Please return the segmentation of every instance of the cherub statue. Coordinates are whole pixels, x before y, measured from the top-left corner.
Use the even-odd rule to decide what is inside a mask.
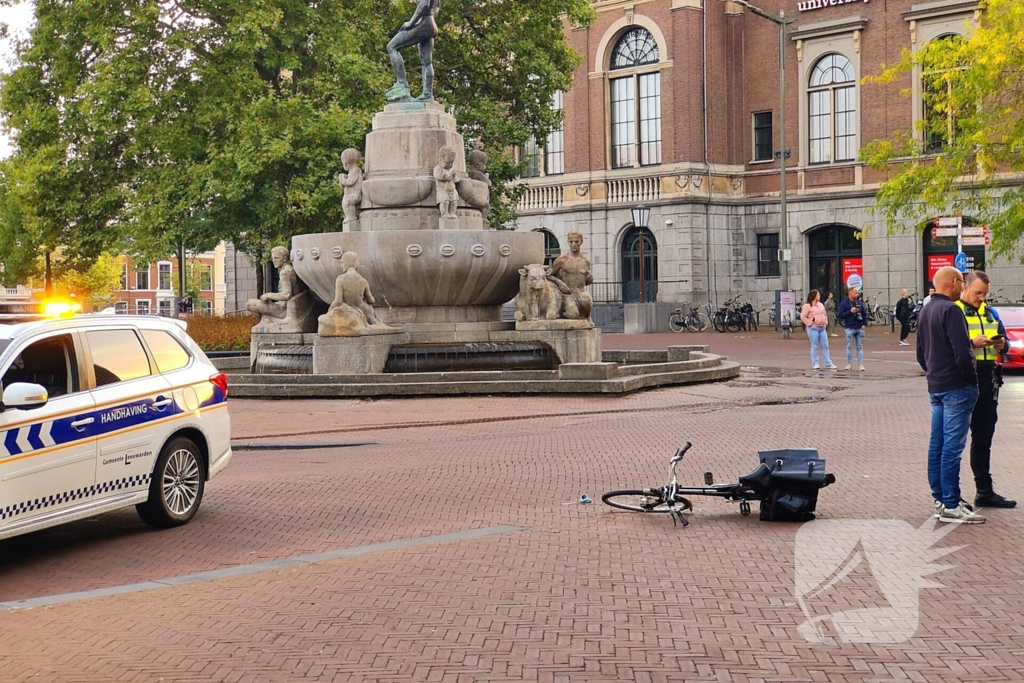
[[[489,194],[492,184],[486,171],[488,158],[486,153],[478,149],[471,150],[467,156],[468,174],[470,179],[485,183],[488,191],[488,201],[484,206],[480,207],[484,222],[485,227],[489,227],[488,219],[490,207]]]
[[[452,147],[445,145],[439,151],[439,161],[432,172],[436,182],[436,200],[439,206],[439,210],[441,218],[457,218],[456,211],[459,198],[456,186],[457,172],[453,166],[456,159],[456,152]]]
[[[261,315],[261,320],[254,329],[258,331],[277,332],[306,332],[309,325],[307,320],[313,311],[313,304],[311,295],[296,274],[292,265],[288,248],[283,246],[276,246],[271,251],[272,262],[278,270],[279,278],[278,292],[266,292],[258,298],[248,300],[246,306],[247,311]]]
[[[344,224],[348,224],[359,219],[359,205],[362,199],[362,191],[363,173],[359,165],[360,153],[357,149],[350,148],[343,151],[341,159],[345,173],[338,174],[338,181],[344,191],[343,208],[345,217]]]
[[[566,319],[588,319],[593,308],[593,297],[585,288],[593,282],[592,263],[588,256],[582,253],[583,235],[579,230],[571,230],[567,236],[570,250],[556,258],[549,268],[549,277],[562,282],[568,288],[563,305],[562,317]]]

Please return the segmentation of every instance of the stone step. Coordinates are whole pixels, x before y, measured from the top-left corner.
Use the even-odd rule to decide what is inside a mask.
[[[715,366],[688,370],[633,375],[602,380],[513,379],[426,381],[419,375],[411,377],[411,381],[394,381],[395,376],[364,376],[357,382],[348,383],[324,382],[328,377],[315,375],[312,379],[321,381],[309,383],[293,381],[297,376],[277,375],[260,376],[261,383],[232,383],[230,391],[233,398],[315,398],[433,396],[504,394],[623,394],[650,388],[728,380],[740,375],[740,364],[714,357],[718,362]],[[393,381],[376,381],[380,377]]]

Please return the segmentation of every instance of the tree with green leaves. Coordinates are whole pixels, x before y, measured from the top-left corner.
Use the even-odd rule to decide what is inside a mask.
[[[334,179],[345,147],[361,148],[373,114],[381,109],[393,76],[384,48],[391,34],[410,14],[410,0],[249,0],[37,0],[37,22],[28,40],[18,47],[18,67],[0,81],[0,111],[13,135],[15,154],[3,164],[3,191],[18,215],[0,219],[0,230],[16,222],[25,238],[19,248],[50,253],[62,245],[85,265],[112,245],[150,258],[174,252],[182,243],[191,251],[209,250],[219,239],[228,239],[262,263],[272,246],[296,234],[340,230],[342,194]],[[435,49],[436,99],[453,110],[466,137],[487,147],[495,190],[493,222],[500,225],[510,217],[510,182],[520,171],[508,151],[533,136],[541,139],[559,124],[560,113],[550,110],[553,93],[568,89],[581,57],[567,44],[566,25],[584,25],[594,17],[589,0],[443,0],[438,18],[440,30]],[[419,68],[414,55],[408,56],[411,74]],[[0,234],[2,249],[15,242]]]
[[[1008,256],[1019,256],[1024,227],[1024,6],[1020,0],[981,0],[980,22],[968,36],[933,40],[916,52],[905,51],[899,64],[884,67],[880,75],[867,80],[888,84],[900,75],[917,69],[920,73],[924,113],[915,136],[909,130],[894,140],[871,141],[860,155],[874,169],[891,172],[879,190],[876,207],[891,231],[907,224],[922,225],[928,218],[949,213],[961,213],[989,225],[994,252]]]

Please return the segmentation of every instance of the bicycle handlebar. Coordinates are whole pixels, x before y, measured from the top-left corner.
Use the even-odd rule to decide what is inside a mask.
[[[685,442],[681,448],[677,450],[676,454],[673,456],[672,461],[673,464],[678,462],[682,459],[685,454],[693,445],[689,442]]]

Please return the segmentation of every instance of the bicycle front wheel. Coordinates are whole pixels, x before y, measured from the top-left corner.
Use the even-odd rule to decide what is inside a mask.
[[[672,331],[678,333],[682,332],[686,325],[683,316],[676,314],[672,314],[669,318],[669,326]]]
[[[698,316],[698,314],[690,314],[686,319],[686,328],[689,332],[694,333],[702,331],[701,322]]]
[[[674,506],[670,507],[661,492],[657,490],[621,490],[606,493],[602,495],[602,502],[616,508],[630,511],[654,513],[668,513],[676,509],[684,511],[692,510],[692,504],[690,500],[677,494]]]

